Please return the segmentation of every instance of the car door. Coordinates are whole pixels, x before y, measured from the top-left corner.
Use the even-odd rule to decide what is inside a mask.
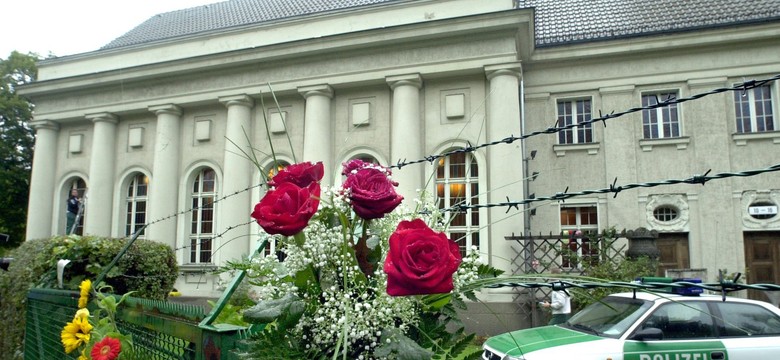
[[[780,359],[780,315],[763,306],[751,303],[733,302],[713,302],[714,312],[720,335],[723,343],[728,350],[730,360],[775,360]]]
[[[641,322],[627,338],[624,344],[624,360],[724,360],[731,359],[725,345],[717,337],[713,318],[705,301],[674,301],[662,304]]]

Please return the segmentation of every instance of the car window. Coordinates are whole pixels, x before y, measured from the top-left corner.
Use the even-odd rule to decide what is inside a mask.
[[[615,297],[607,297],[598,302],[592,304],[579,312],[566,322],[565,326],[579,331],[590,332],[598,335],[616,338],[620,336],[639,318],[652,306],[651,302],[638,299]]]
[[[713,320],[709,313],[706,303],[686,301],[687,302],[671,302],[662,305],[651,314],[640,326],[638,330],[650,328],[657,328],[661,330],[663,334],[663,339],[667,340],[672,339],[702,339],[716,336],[714,335]]]
[[[723,303],[721,302],[716,304],[723,320],[723,327],[721,327],[721,332],[722,336],[730,337],[737,336],[770,335],[780,335],[780,317],[772,312],[758,305],[741,303]]]

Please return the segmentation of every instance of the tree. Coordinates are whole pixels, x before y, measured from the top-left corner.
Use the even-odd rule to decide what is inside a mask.
[[[23,241],[25,236],[26,217],[34,140],[33,132],[27,124],[32,118],[33,104],[17,95],[16,88],[21,85],[34,81],[37,76],[37,68],[36,63],[39,59],[39,55],[32,53],[24,54],[14,51],[5,59],[0,58],[0,134],[0,233],[9,235],[8,242],[0,241],[0,247],[15,247]]]

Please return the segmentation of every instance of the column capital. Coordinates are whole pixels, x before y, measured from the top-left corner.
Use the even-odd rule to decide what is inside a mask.
[[[422,87],[422,77],[418,72],[413,74],[400,75],[394,76],[390,76],[386,77],[386,81],[392,90],[399,86],[408,85],[414,86],[419,89]]]
[[[490,80],[495,77],[498,76],[508,75],[517,77],[518,79],[522,79],[522,69],[521,62],[516,62],[500,64],[483,66],[488,80]]]
[[[219,100],[222,104],[228,108],[235,105],[240,106],[250,107],[254,106],[254,100],[249,96],[245,94],[238,95],[234,95],[230,96],[220,97]]]
[[[93,123],[104,122],[115,124],[118,123],[118,116],[112,113],[106,112],[102,112],[100,113],[86,114],[85,117],[88,120],[92,121]]]
[[[37,131],[41,129],[55,130],[59,130],[60,125],[57,123],[53,121],[49,120],[36,120],[28,123],[28,125],[32,127],[33,129]]]
[[[332,99],[334,95],[334,89],[330,85],[326,84],[320,84],[322,85],[317,85],[301,87],[298,88],[298,92],[306,99],[311,96],[319,95],[320,96],[325,96]]]
[[[165,104],[161,105],[148,106],[148,110],[156,115],[167,114],[173,114],[171,115],[181,116],[183,112],[181,108],[174,104]]]

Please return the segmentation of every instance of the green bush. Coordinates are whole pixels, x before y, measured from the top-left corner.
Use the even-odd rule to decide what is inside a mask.
[[[24,334],[26,298],[28,290],[34,287],[57,288],[56,264],[59,259],[68,259],[72,261],[65,269],[62,288],[76,290],[81,281],[88,278],[94,281],[125,245],[128,240],[85,236],[58,236],[51,239],[29,240],[6,255],[14,258],[7,272],[0,271],[0,314],[7,324],[0,328],[0,354],[14,358],[21,358]],[[120,294],[135,290],[134,297],[164,300],[172,288],[178,274],[178,269],[173,251],[169,246],[148,240],[137,240],[107,275],[104,282],[113,287],[115,293]]]

